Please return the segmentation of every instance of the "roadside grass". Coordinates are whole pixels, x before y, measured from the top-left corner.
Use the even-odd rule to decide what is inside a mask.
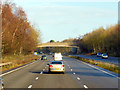
[[[11,63],[13,64],[2,67],[2,72],[15,68],[26,64],[30,63],[39,59],[40,57],[41,56],[36,56],[32,54],[28,55],[8,55],[2,56],[2,63],[13,62]]]
[[[88,63],[92,64],[105,69],[109,70],[118,74],[120,74],[120,64],[118,67],[117,65],[105,62],[93,60],[92,59],[88,59],[77,56],[67,56],[69,57],[77,59],[85,62]]]

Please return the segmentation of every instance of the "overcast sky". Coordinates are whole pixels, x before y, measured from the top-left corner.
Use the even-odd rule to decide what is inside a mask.
[[[42,40],[43,42],[47,42],[52,39],[56,41],[61,41],[65,39],[79,37],[77,36],[83,35],[92,31],[102,26],[105,28],[111,25],[113,25],[117,24],[118,20],[118,4],[117,0],[101,0],[103,2],[98,2],[99,0],[84,0],[84,2],[81,0],[14,0],[13,2],[17,3],[16,4],[24,9],[28,17],[29,21],[33,24],[35,24],[37,28],[39,28],[42,34]]]

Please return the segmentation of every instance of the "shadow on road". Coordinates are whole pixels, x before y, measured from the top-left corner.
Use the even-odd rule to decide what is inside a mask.
[[[42,72],[40,71],[29,71],[30,73],[34,73],[39,74]]]
[[[40,74],[44,75],[55,74],[62,74],[64,73],[58,72],[54,72],[42,71],[28,71],[31,73]],[[41,74],[41,72],[42,72],[42,73]]]

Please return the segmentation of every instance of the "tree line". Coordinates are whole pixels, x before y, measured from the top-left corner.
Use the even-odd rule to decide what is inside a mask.
[[[36,47],[39,41],[38,42],[38,38],[40,34],[32,24],[31,26],[31,24],[28,20],[27,16],[25,12],[21,7],[17,7],[16,4],[9,2],[4,2],[2,5],[2,34],[1,32],[2,36],[2,52],[3,56],[5,54],[28,54],[33,51]]]
[[[87,33],[85,35],[77,37],[78,38],[72,38],[66,39],[60,42],[63,43],[67,43],[72,46],[78,46],[79,48],[78,52],[82,54],[85,53],[93,53],[95,54],[99,52],[102,53],[107,53],[108,55],[115,56],[120,56],[120,35],[119,37],[120,33],[120,25],[118,25],[120,24],[112,25],[106,28],[106,29],[102,27],[101,27],[97,29],[92,31],[93,32]]]
[[[73,41],[75,46],[76,44],[80,49],[80,53],[88,53],[92,52],[96,51],[94,52],[107,53],[109,55],[116,56],[120,56],[120,51],[119,53],[120,49],[120,43],[119,39],[120,41],[120,35],[119,37],[120,31],[120,25],[116,24],[116,25],[111,26],[105,29],[102,27],[99,28],[91,32],[84,35],[85,36],[81,36],[77,38],[76,37]]]

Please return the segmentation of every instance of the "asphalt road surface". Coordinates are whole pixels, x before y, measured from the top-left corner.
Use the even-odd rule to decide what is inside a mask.
[[[72,55],[75,56],[79,56],[84,58],[96,60],[105,62],[112,63],[118,65],[120,65],[120,57],[113,57],[109,56],[108,59],[102,59],[102,57],[97,57],[97,55]]]
[[[49,63],[53,60],[52,56],[48,55],[47,58],[49,59],[45,60],[39,60],[21,69],[11,73],[4,76],[3,75],[4,79],[5,88],[118,88],[118,78],[111,75],[105,73],[90,66],[82,62],[72,58],[64,57],[63,56],[63,60],[65,65],[65,74],[59,73],[53,73],[49,74],[48,72],[48,68],[47,63]]]

